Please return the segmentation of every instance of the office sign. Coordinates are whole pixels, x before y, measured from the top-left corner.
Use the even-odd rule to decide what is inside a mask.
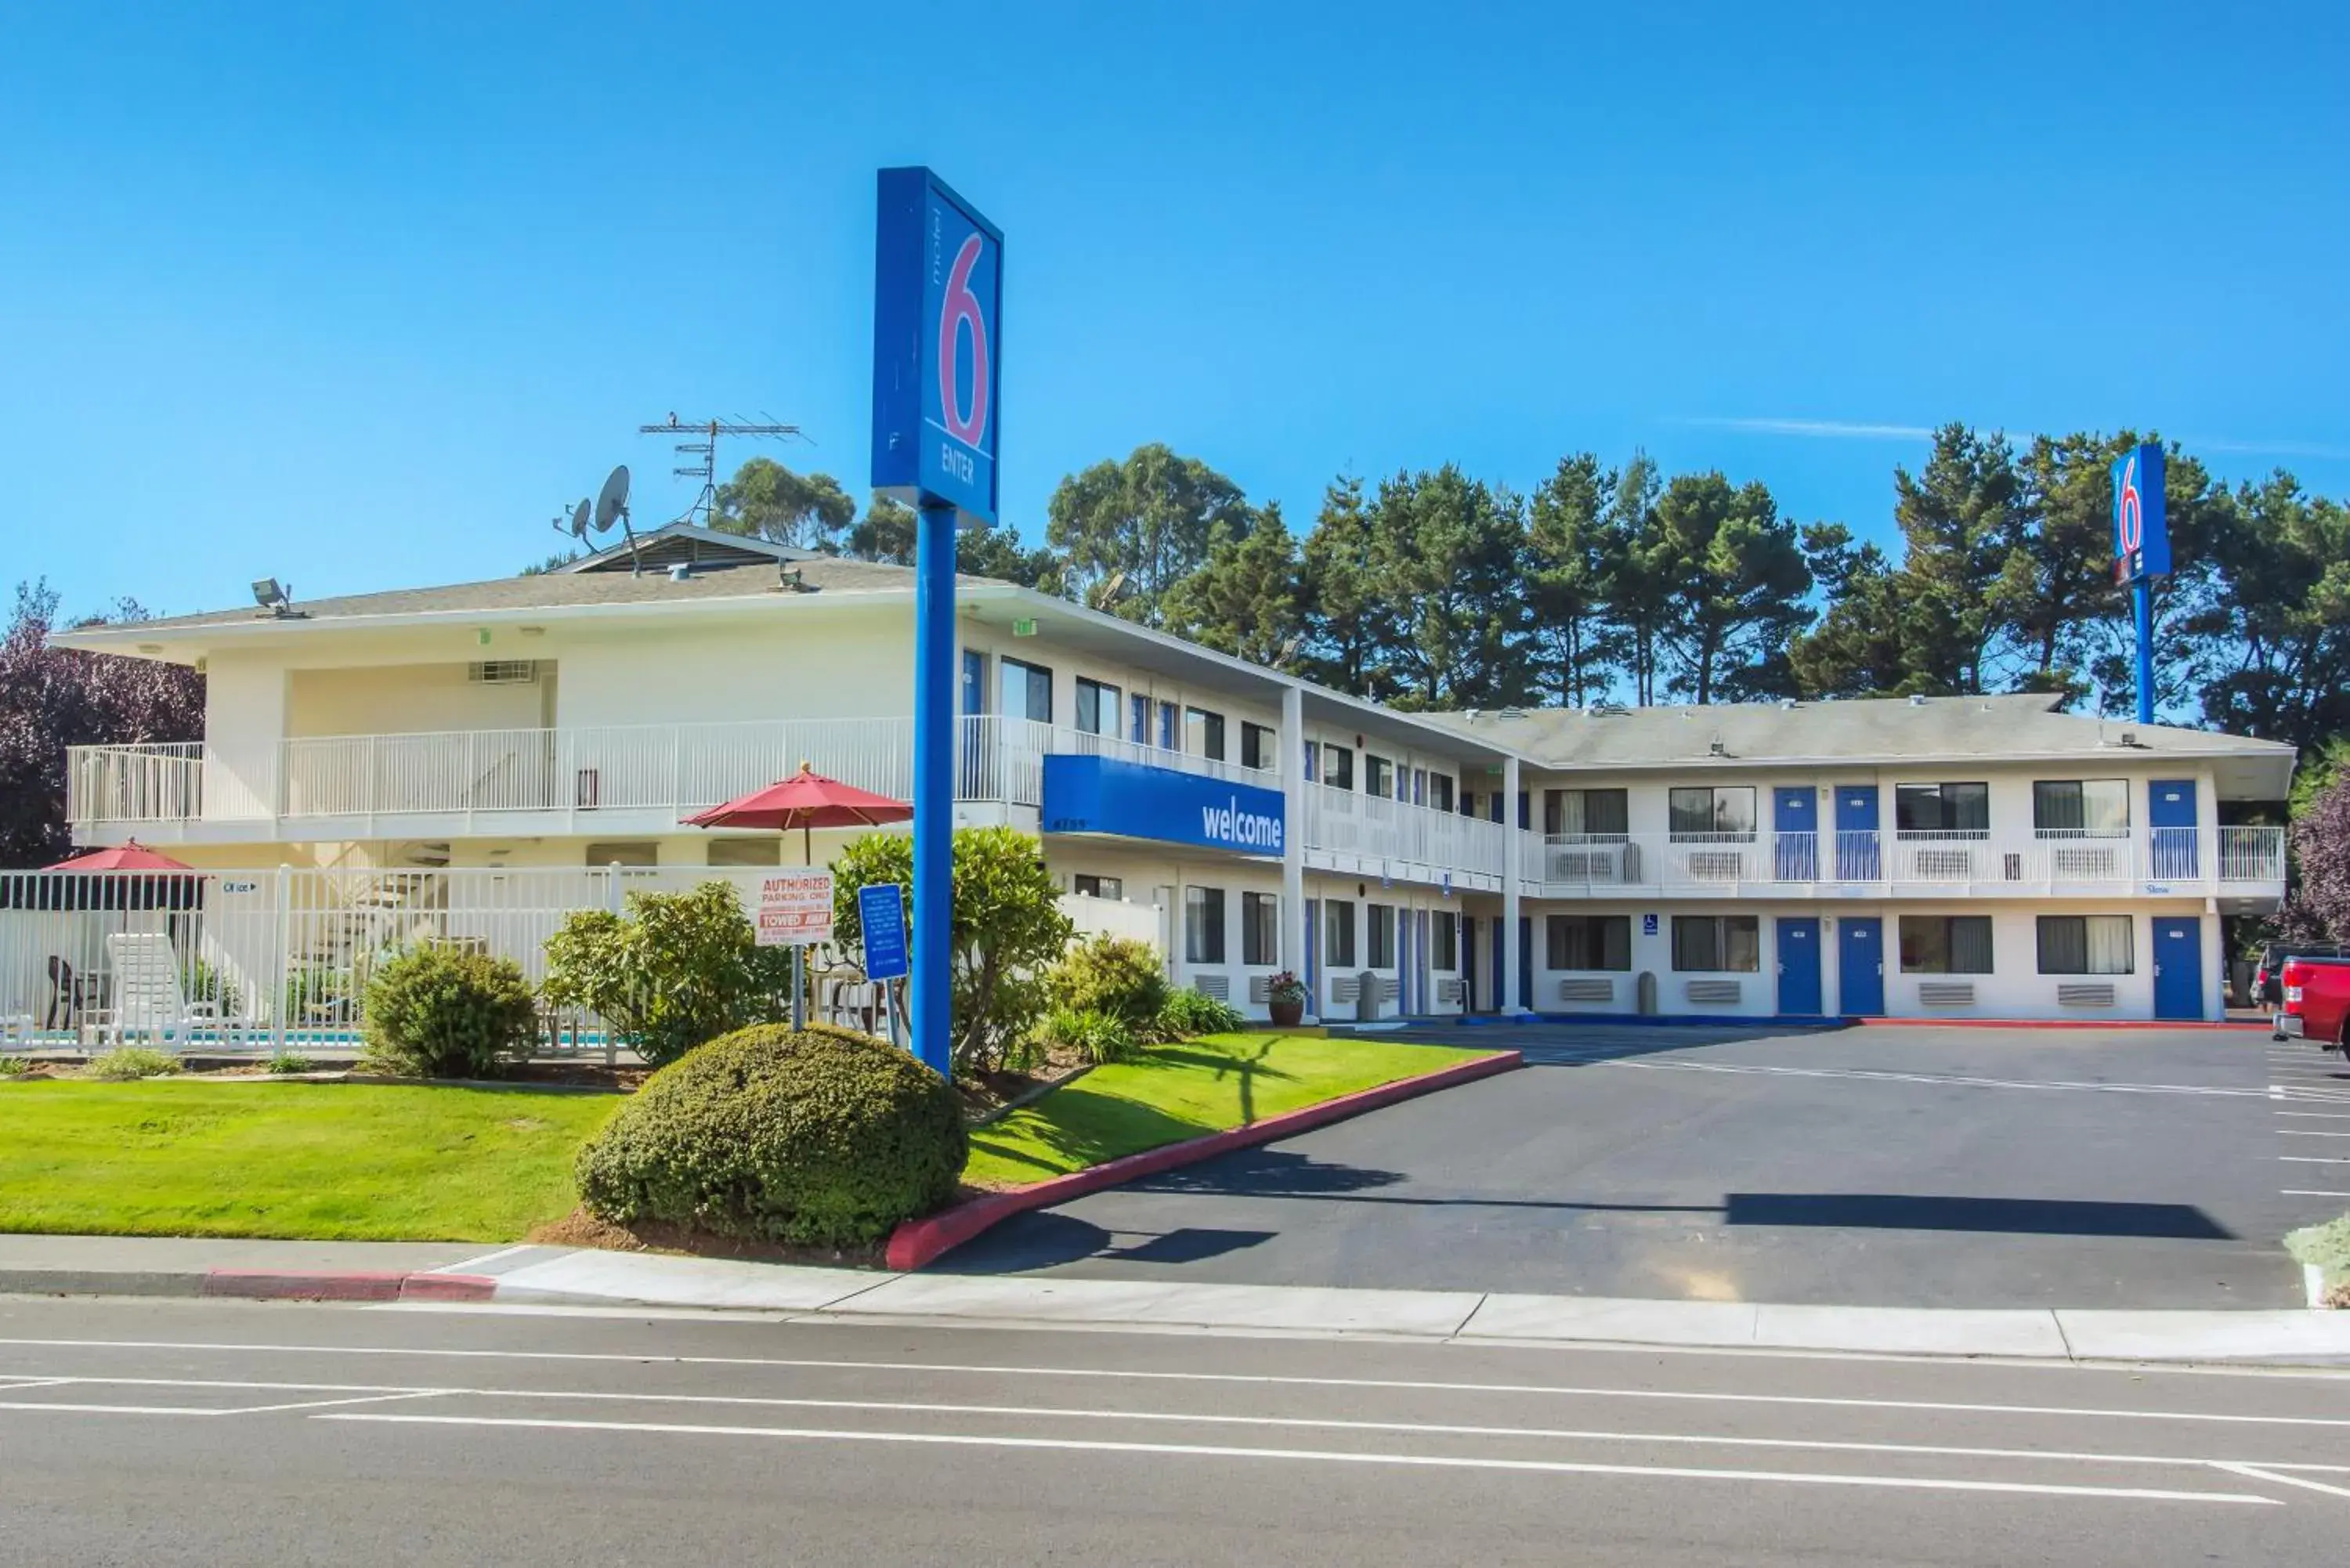
[[[997,456],[1000,421],[1003,234],[927,168],[882,169],[879,180],[872,485],[908,502],[952,504],[966,523],[993,524],[998,515]]]
[[[858,895],[859,920],[862,932],[865,972],[868,980],[882,981],[905,977],[910,971],[903,889],[899,884],[870,884],[859,888]]]
[[[2164,454],[2160,446],[2147,442],[2132,450],[2113,463],[2113,540],[2116,583],[2126,585],[2169,575],[2172,564],[2167,533]]]
[[[1283,854],[1285,828],[1285,799],[1279,791],[1093,755],[1047,755],[1044,760],[1042,825],[1045,832],[1104,834],[1272,857]]]
[[[833,930],[833,877],[828,867],[785,867],[761,877],[759,904],[754,923],[757,946],[805,946],[831,940]]]

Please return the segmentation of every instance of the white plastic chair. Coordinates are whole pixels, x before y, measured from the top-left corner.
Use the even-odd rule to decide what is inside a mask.
[[[212,1001],[189,1002],[182,988],[177,954],[168,936],[158,932],[113,934],[106,938],[111,981],[111,1005],[103,1028],[118,1046],[150,1035],[160,1047],[185,1050],[194,1027],[219,1025],[218,1006]]]

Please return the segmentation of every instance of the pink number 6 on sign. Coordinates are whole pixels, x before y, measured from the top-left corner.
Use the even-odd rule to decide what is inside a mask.
[[[940,315],[937,358],[941,408],[946,430],[954,439],[977,448],[986,430],[990,379],[989,348],[983,308],[971,287],[971,276],[983,251],[983,237],[975,233],[963,240],[947,279]],[[972,366],[969,407],[966,411],[958,391],[956,368],[959,332],[967,324],[971,338]]]

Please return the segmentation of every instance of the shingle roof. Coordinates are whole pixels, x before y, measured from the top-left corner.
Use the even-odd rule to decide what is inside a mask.
[[[1506,717],[1493,711],[1428,713],[1426,719],[1520,752],[1546,766],[1671,764],[1715,757],[1760,763],[1998,754],[2004,755],[2111,754],[2128,732],[2135,747],[2157,753],[2293,753],[2287,744],[2198,730],[2147,725],[2056,711],[2056,696],[2032,693],[1970,697],[1845,700],[1822,702],[1739,704],[1605,710],[1544,709]]]
[[[539,574],[442,587],[396,590],[296,602],[293,607],[312,623],[364,618],[441,613],[456,614],[595,605],[644,604],[777,596],[777,576],[760,566],[702,571],[678,581],[662,570]],[[806,587],[824,593],[847,594],[910,590],[915,576],[910,567],[819,556],[794,563]],[[274,618],[266,611],[248,607],[140,622],[134,629],[143,638],[198,628],[248,624]],[[963,576],[959,582],[971,586],[989,580]]]

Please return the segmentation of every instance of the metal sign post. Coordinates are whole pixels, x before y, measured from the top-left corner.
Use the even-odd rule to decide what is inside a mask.
[[[910,970],[903,888],[897,884],[869,884],[858,888],[858,907],[866,977],[883,986],[883,1007],[891,1044],[899,1044],[898,1018],[893,1002],[894,981],[907,975]]]
[[[2116,581],[2132,588],[2137,649],[2137,718],[2141,724],[2155,722],[2151,586],[2156,578],[2170,575],[2171,566],[2165,508],[2165,467],[2162,448],[2148,442],[2133,449],[2113,463]]]
[[[828,867],[785,867],[762,877],[760,901],[754,927],[756,946],[789,945],[793,950],[792,1023],[795,1031],[806,1026],[805,955],[807,945],[827,942],[831,939],[833,924],[833,877]]]
[[[965,523],[986,526],[996,520],[1003,234],[927,168],[885,169],[879,172],[871,485],[919,508],[916,575],[913,912],[910,1020],[915,1054],[944,1076],[951,1073],[951,959],[954,723],[956,530]]]

